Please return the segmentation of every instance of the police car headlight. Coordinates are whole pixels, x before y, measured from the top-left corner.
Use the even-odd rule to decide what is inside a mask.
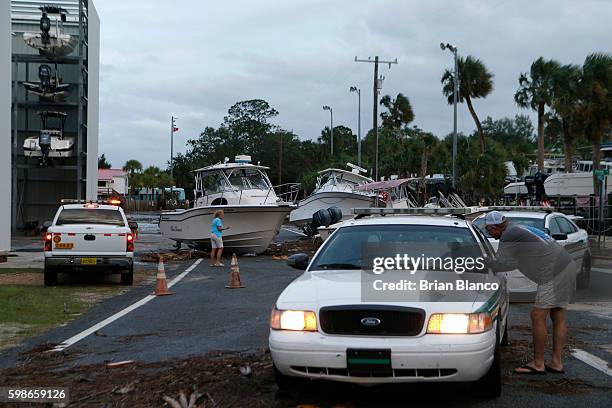
[[[316,313],[312,311],[290,310],[279,310],[275,307],[272,311],[270,321],[270,328],[277,330],[308,331],[317,331]]]
[[[473,313],[469,314],[457,313],[438,313],[432,315],[429,320],[427,328],[427,334],[470,334],[481,333],[490,330],[492,327],[492,320],[489,313]]]

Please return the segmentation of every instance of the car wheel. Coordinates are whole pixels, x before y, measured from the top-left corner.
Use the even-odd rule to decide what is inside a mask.
[[[58,275],[57,270],[49,266],[45,265],[44,270],[44,286],[53,286],[57,285],[58,277]]]
[[[133,264],[128,270],[123,272],[121,275],[121,285],[124,285],[129,286],[133,285]]]
[[[299,389],[299,386],[304,383],[300,379],[295,377],[287,376],[283,374],[274,366],[273,367],[274,371],[274,375],[276,384],[280,391],[295,391]]]
[[[494,360],[486,374],[482,378],[477,381],[476,388],[479,395],[486,398],[496,398],[501,395],[502,387],[501,357],[501,350],[497,341],[494,353]]]
[[[578,289],[588,289],[590,282],[590,271],[591,269],[590,264],[590,260],[587,258],[585,258],[582,263],[580,272],[577,277],[577,285]]]

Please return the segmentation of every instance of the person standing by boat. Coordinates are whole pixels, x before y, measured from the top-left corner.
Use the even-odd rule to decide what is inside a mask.
[[[224,217],[224,213],[222,209],[215,211],[213,220],[211,224],[211,245],[210,266],[225,266],[221,262],[221,258],[223,249],[222,231],[226,230],[230,228],[229,226],[224,226],[222,220]]]

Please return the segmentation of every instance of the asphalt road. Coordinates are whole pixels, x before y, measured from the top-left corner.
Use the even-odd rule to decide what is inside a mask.
[[[69,347],[79,356],[70,365],[128,360],[151,362],[169,359],[181,359],[214,351],[252,351],[267,347],[268,316],[277,296],[300,272],[286,266],[284,261],[267,257],[240,258],[240,270],[246,289],[226,289],[229,268],[211,268],[205,259],[171,289],[175,295],[156,298]],[[517,362],[507,355],[504,395],[494,402],[496,406],[612,407],[611,377],[575,358],[566,358],[566,376],[521,377],[510,374]],[[606,266],[592,272],[592,283],[590,289],[578,292],[578,302],[570,307],[568,318],[573,347],[579,348],[608,362],[612,361],[612,268]],[[40,337],[29,340],[20,347],[0,353],[0,368],[17,364],[19,351],[27,350],[41,343],[60,343],[149,295],[152,288],[140,286],[96,306],[83,316],[63,327],[59,327]],[[385,398],[402,401],[412,392],[431,392],[433,400],[453,406],[490,406],[488,402],[475,399],[458,385],[428,385],[422,388],[418,386],[359,388],[341,386],[332,388],[334,397],[359,403],[374,398],[379,401],[383,392]],[[529,304],[513,304],[510,311],[511,341],[529,344]],[[193,260],[168,264],[167,272],[169,280],[193,265]],[[325,391],[313,391],[314,398],[326,401],[331,394]]]

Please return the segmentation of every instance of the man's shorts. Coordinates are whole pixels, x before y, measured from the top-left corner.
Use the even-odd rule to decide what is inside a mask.
[[[535,300],[535,307],[543,309],[562,308],[566,308],[568,304],[573,302],[575,291],[577,268],[575,263],[571,262],[568,266],[551,281],[538,285]]]
[[[212,249],[222,249],[223,247],[223,242],[222,237],[220,237],[214,234],[211,234],[211,245]]]

